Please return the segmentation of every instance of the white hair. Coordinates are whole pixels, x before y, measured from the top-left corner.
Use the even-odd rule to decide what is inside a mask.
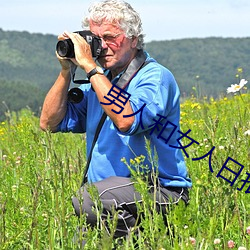
[[[94,3],[89,9],[89,15],[84,18],[82,24],[83,28],[89,28],[90,19],[91,20],[96,23],[101,24],[105,20],[111,23],[117,24],[125,33],[126,37],[131,38],[136,37],[138,38],[137,49],[143,49],[144,45],[144,36],[142,33],[142,24],[141,19],[138,13],[132,8],[130,4],[124,1],[118,0],[105,0],[103,1]]]

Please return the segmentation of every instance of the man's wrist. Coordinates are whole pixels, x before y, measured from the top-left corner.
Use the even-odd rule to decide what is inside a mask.
[[[100,66],[97,66],[95,67],[87,73],[87,78],[90,80],[91,77],[97,74],[102,75],[104,75],[104,71],[103,70]]]
[[[70,78],[70,69],[62,69],[60,73],[62,77],[66,78]]]

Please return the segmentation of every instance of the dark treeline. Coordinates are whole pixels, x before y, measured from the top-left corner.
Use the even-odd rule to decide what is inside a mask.
[[[183,97],[188,97],[193,94],[197,96],[212,96],[215,98],[226,94],[226,89],[230,84],[237,83],[238,79],[236,77],[238,67],[243,69],[242,78],[250,79],[250,38],[208,38],[200,39],[194,38],[192,39],[185,39],[161,41],[153,41],[146,44],[146,49],[154,58],[172,71],[175,76],[180,88]],[[60,67],[55,56],[55,46],[57,41],[57,37],[53,35],[33,34],[27,32],[7,31],[0,30],[0,120],[4,119],[4,114],[8,109],[11,111],[17,111],[25,107],[31,108],[35,113],[39,115],[39,111],[46,93],[55,80],[59,71]]]

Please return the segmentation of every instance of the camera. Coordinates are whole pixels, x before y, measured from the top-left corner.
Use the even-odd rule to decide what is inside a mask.
[[[102,50],[102,44],[101,39],[94,35],[91,31],[87,30],[83,30],[85,31],[79,31],[73,32],[80,34],[87,42],[90,45],[93,58],[94,57],[98,57],[100,54]],[[56,46],[56,50],[59,56],[64,57],[70,58],[74,58],[75,57],[74,46],[73,41],[72,43],[71,39],[67,39],[58,41]]]

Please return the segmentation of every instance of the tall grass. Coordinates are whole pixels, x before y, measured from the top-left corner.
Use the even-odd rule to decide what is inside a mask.
[[[228,240],[234,240],[236,250],[240,245],[250,249],[250,235],[245,231],[250,224],[250,194],[245,192],[250,184],[246,184],[242,191],[236,190],[244,184],[241,180],[248,178],[246,172],[250,172],[250,137],[246,133],[250,128],[250,116],[249,112],[250,94],[217,100],[209,99],[199,100],[192,98],[185,101],[181,106],[181,130],[185,132],[191,130],[188,135],[200,144],[193,144],[186,149],[188,155],[186,159],[193,186],[190,192],[190,204],[186,207],[181,204],[170,209],[167,218],[169,225],[164,225],[162,215],[155,213],[154,204],[147,194],[147,187],[141,181],[138,189],[143,195],[143,203],[138,205],[140,210],[144,215],[141,219],[140,227],[134,229],[126,239],[113,240],[112,236],[117,220],[107,222],[111,231],[111,236],[103,229],[101,221],[99,229],[89,229],[85,234],[87,240],[86,249],[140,249],[228,249]],[[38,120],[29,109],[17,113],[6,113],[6,120],[0,124],[0,249],[80,249],[79,238],[82,234],[78,234],[77,227],[86,226],[84,216],[79,220],[75,217],[71,202],[71,198],[79,188],[85,163],[85,141],[83,135],[77,134],[53,134],[41,132],[38,125]],[[216,176],[228,157],[233,159],[245,167],[233,186],[222,178]],[[215,145],[211,158],[212,173],[209,167],[209,157],[196,161],[191,160],[206,154]],[[139,157],[126,164],[135,167],[143,165],[143,158]],[[225,169],[222,174],[231,181],[235,176]],[[239,166],[231,162],[226,166],[237,172]],[[97,211],[102,208],[97,198]],[[190,142],[186,137],[182,143],[186,145]],[[139,178],[135,170],[134,177]]]

